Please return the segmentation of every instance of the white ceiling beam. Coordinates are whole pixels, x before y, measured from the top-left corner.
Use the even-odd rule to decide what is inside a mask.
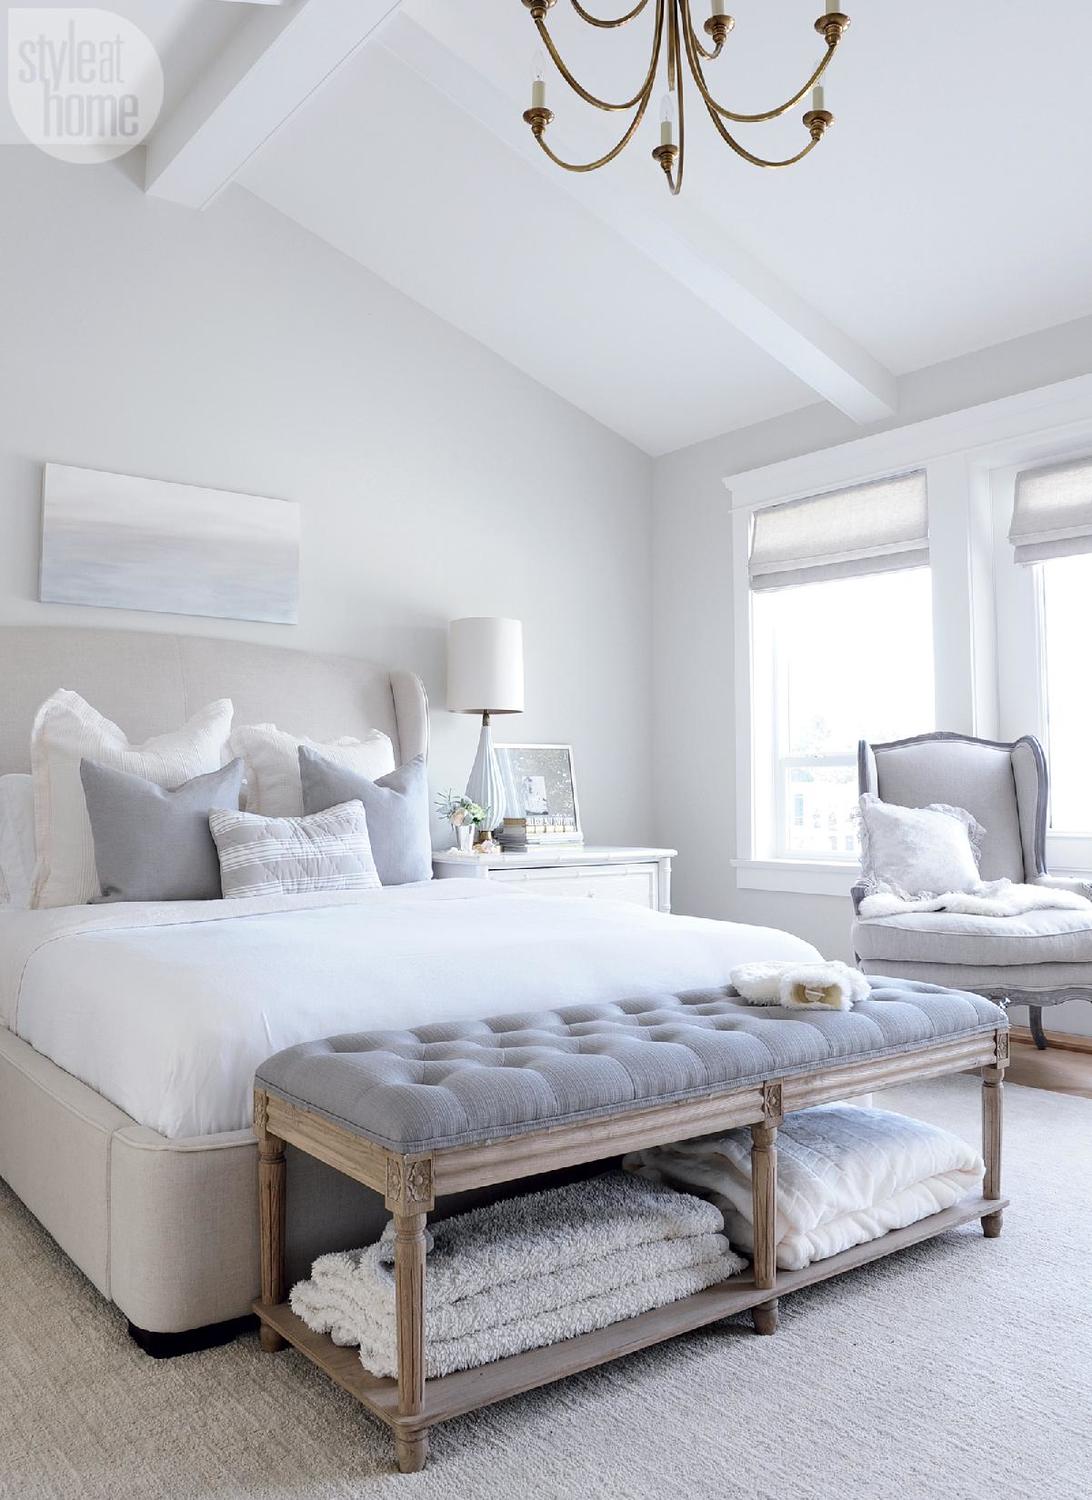
[[[204,208],[230,183],[246,162],[335,71],[374,36],[385,20],[397,10],[402,0],[295,0],[295,4],[262,7],[245,25],[169,117],[158,125],[146,146],[146,192],[193,208]]]
[[[863,425],[893,416],[897,406],[896,379],[888,370],[745,251],[728,240],[721,228],[684,198],[667,203],[658,180],[645,182],[646,197],[635,191],[621,161],[597,176],[595,193],[585,191],[582,180],[556,168],[531,142],[520,118],[523,107],[419,22],[402,12],[387,23],[377,43],[420,75],[455,104],[545,174],[556,186],[569,191],[594,215],[824,399]],[[564,155],[570,154],[555,125],[551,129],[552,144]]]

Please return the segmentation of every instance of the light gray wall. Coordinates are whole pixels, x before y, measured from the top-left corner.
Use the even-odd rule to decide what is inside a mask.
[[[515,615],[525,623],[528,710],[502,723],[499,738],[573,741],[588,836],[613,843],[648,841],[650,777],[650,461],[637,450],[239,188],[202,214],[144,197],[124,166],[65,166],[28,147],[0,149],[0,199],[9,207],[0,278],[0,621],[189,631],[355,654],[418,670],[434,704],[433,782],[464,785],[478,734],[474,720],[443,713],[445,622],[460,614]],[[303,513],[301,623],[290,627],[43,605],[36,602],[41,463],[46,460],[300,500]]]
[[[656,460],[654,472],[653,529],[654,589],[654,692],[653,759],[656,788],[656,840],[680,849],[673,876],[673,907],[678,911],[786,928],[810,940],[827,956],[849,958],[850,903],[840,898],[737,889],[730,861],[736,850],[735,785],[736,763],[730,506],[723,476],[809,453],[874,432],[903,425],[1092,371],[1092,317],[909,375],[900,379],[897,417],[863,430],[828,406],[817,406],[698,444]],[[1048,1018],[1051,1028],[1092,1034],[1092,1007],[1079,1002],[1057,1008]],[[845,670],[853,671],[848,642]]]

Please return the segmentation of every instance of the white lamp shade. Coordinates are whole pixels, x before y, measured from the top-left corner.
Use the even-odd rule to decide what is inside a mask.
[[[520,620],[486,617],[471,617],[452,621],[449,626],[448,649],[448,707],[450,711],[469,713],[522,713],[524,706],[524,686],[522,624]]]

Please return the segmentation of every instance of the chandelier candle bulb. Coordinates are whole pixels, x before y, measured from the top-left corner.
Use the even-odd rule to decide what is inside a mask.
[[[540,51],[535,56],[533,63],[532,97],[531,104],[531,109],[540,109],[545,107],[546,101],[545,66],[545,55]]]
[[[674,144],[674,130],[675,108],[674,100],[671,94],[666,94],[662,102],[661,111],[660,146],[670,146]]]
[[[814,87],[812,94],[812,109],[815,111],[821,111],[825,109],[825,90],[823,85],[819,84]]]

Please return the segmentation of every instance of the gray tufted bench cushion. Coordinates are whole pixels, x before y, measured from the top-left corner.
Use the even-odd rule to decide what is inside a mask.
[[[406,1154],[463,1146],[651,1104],[694,1098],[709,1090],[793,1075],[828,1065],[894,1055],[1004,1026],[999,1006],[978,996],[909,980],[871,976],[872,996],[845,1012],[743,1006],[732,990],[704,991],[418,1027],[412,1030],[353,1033],[297,1045],[266,1059],[255,1075],[258,1086],[383,1146]]]

